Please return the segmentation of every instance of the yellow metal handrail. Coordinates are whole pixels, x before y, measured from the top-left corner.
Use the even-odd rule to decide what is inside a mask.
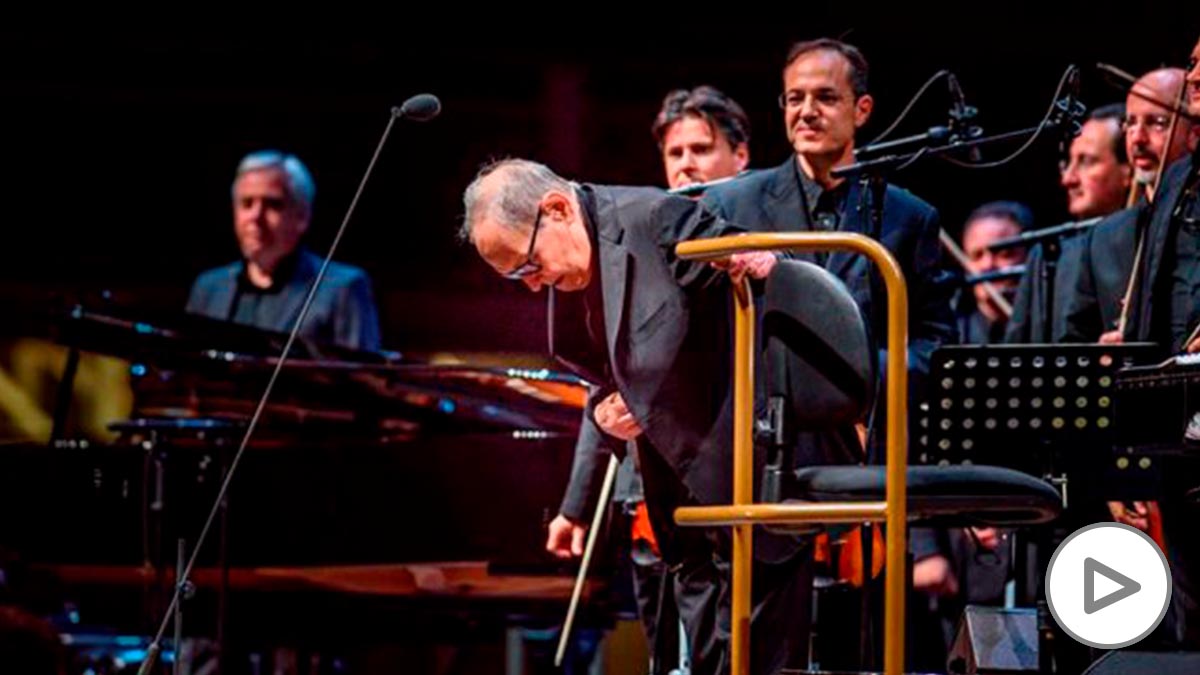
[[[674,516],[680,525],[705,526],[732,525],[733,531],[731,611],[731,667],[734,675],[749,675],[752,530],[754,523],[887,522],[886,553],[884,675],[902,675],[904,664],[904,627],[906,564],[907,366],[908,298],[903,274],[893,255],[877,240],[855,233],[807,233],[749,234],[683,242],[676,246],[676,254],[685,259],[716,261],[740,252],[771,250],[806,251],[848,251],[865,255],[879,268],[885,283],[888,302],[886,416],[886,502],[839,502],[801,505],[753,504],[753,484],[754,308],[748,280],[734,286],[735,306],[733,496],[732,505],[679,508]]]

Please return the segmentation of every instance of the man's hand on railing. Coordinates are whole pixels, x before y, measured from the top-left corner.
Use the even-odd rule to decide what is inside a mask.
[[[728,260],[716,261],[712,263],[715,268],[727,271],[735,284],[740,284],[745,275],[758,280],[765,279],[778,261],[776,254],[770,251],[752,251],[748,252],[733,254]]]

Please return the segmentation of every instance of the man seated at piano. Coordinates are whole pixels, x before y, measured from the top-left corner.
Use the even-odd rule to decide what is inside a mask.
[[[186,308],[190,313],[278,332],[290,332],[323,260],[300,243],[312,220],[315,184],[309,171],[297,156],[272,149],[246,154],[237,167],[232,188],[232,207],[234,231],[243,259],[202,273],[194,282]],[[299,336],[315,342],[374,352],[380,349],[380,327],[370,281],[364,269],[331,261]]]

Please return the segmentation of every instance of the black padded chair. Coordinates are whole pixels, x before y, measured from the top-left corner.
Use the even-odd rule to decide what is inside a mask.
[[[764,439],[776,446],[763,481],[763,501],[788,502],[884,501],[886,493],[884,467],[847,465],[808,466],[793,470],[789,449],[795,431],[826,431],[863,418],[869,409],[874,383],[874,365],[865,320],[845,285],[827,270],[805,261],[780,261],[768,279],[764,296],[762,327],[770,418],[759,425]],[[907,471],[907,509],[909,521],[927,525],[1020,527],[1048,522],[1061,513],[1061,496],[1049,483],[1019,471],[993,466],[961,465],[957,466],[910,466]],[[773,531],[807,529],[772,526]]]

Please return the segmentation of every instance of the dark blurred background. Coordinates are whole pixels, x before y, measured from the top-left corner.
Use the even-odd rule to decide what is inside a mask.
[[[166,26],[129,22],[122,28],[24,26],[12,21],[0,30],[0,136],[6,223],[0,297],[65,303],[100,289],[111,290],[117,303],[156,309],[180,308],[196,273],[237,257],[228,200],[234,166],[244,153],[269,146],[295,152],[309,165],[317,181],[316,215],[308,243],[324,253],[394,104],[425,90],[441,96],[445,111],[434,123],[397,127],[337,257],[366,268],[373,278],[383,317],[385,346],[410,352],[445,350],[544,351],[544,303],[518,285],[499,283],[470,250],[455,241],[461,190],[486,158],[511,155],[539,158],[570,178],[596,182],[664,184],[649,125],[666,91],[709,82],[734,96],[751,115],[753,166],[772,167],[790,154],[777,101],[782,58],[793,40],[837,36],[861,46],[871,63],[876,112],[860,143],[882,131],[926,79],[940,67],[954,70],[987,133],[1035,125],[1069,62],[1084,66],[1083,99],[1092,106],[1124,99],[1124,93],[1104,81],[1092,66],[1103,60],[1137,74],[1163,64],[1184,65],[1200,30],[1195,3],[1093,5],[958,3],[935,10],[873,9],[843,3],[744,8],[715,6],[686,12],[626,12],[573,5],[522,16],[504,15],[422,18],[408,6],[373,15],[342,10],[297,26],[281,17],[233,15],[197,22],[179,18]],[[895,179],[937,206],[952,234],[974,205],[1002,197],[1032,204],[1039,227],[1067,219],[1056,169],[1058,142],[1053,133],[1004,169],[968,172],[939,161],[923,161]],[[948,100],[942,83],[915,109],[900,134],[945,122]],[[989,160],[1007,153],[1008,146],[987,151]]]

